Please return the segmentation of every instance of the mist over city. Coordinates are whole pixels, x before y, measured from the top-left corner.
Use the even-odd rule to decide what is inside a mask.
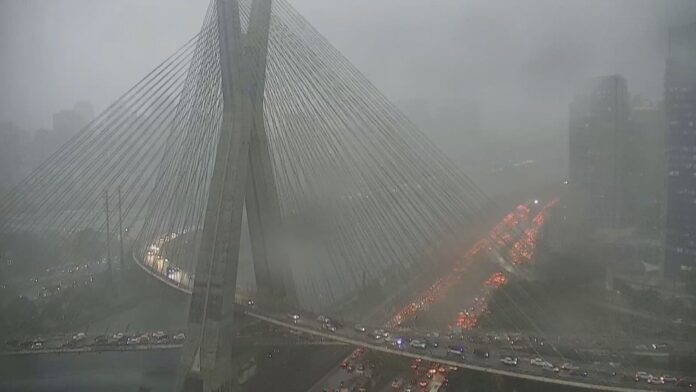
[[[177,0],[0,0],[0,391],[301,391],[305,392],[632,391],[696,390],[696,27],[696,2],[689,0],[465,0],[461,1]]]

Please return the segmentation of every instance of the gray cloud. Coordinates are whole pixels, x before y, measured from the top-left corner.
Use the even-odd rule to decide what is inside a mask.
[[[416,99],[436,107],[461,100],[478,102],[484,128],[502,132],[516,131],[521,128],[550,129],[565,121],[567,103],[575,85],[586,78],[598,74],[621,73],[627,77],[631,91],[650,97],[661,97],[667,25],[696,19],[696,2],[689,0],[437,0],[353,0],[349,1],[291,0],[294,5],[380,88],[396,102]],[[108,1],[78,0],[0,0],[0,120],[11,120],[29,129],[50,126],[50,114],[81,99],[91,100],[101,110],[198,30],[207,6],[207,0],[130,0]]]

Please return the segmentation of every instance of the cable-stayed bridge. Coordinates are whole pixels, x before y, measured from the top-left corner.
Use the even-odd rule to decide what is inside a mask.
[[[318,313],[339,307],[369,285],[396,286],[440,267],[471,244],[473,230],[492,208],[492,202],[423,135],[404,115],[284,0],[212,0],[200,32],[109,107],[33,173],[0,204],[1,231],[74,232],[90,228],[120,238],[119,261],[131,260],[170,286],[191,294],[187,337],[182,356],[178,389],[190,391],[219,391],[236,389],[232,374],[234,346],[230,332],[233,325],[240,242],[243,229],[248,228],[253,256],[254,298],[271,309],[296,309]],[[304,332],[323,334],[355,345],[365,341],[327,334],[311,329]],[[288,322],[251,312],[252,316],[283,325]],[[127,249],[122,242],[126,231],[129,237]]]

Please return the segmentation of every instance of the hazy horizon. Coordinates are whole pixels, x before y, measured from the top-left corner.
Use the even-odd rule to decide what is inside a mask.
[[[396,104],[416,102],[435,108],[456,106],[458,102],[474,102],[479,107],[482,129],[504,133],[522,130],[551,130],[563,123],[563,114],[576,85],[591,76],[619,73],[627,78],[630,91],[650,99],[660,99],[662,92],[667,30],[669,25],[683,23],[696,16],[696,2],[643,0],[588,1],[562,2],[546,0],[530,0],[514,2],[472,0],[463,2],[443,1],[432,3],[386,0],[377,3],[365,0],[331,4],[317,0],[290,0],[292,4],[381,90]],[[80,100],[90,100],[98,113],[199,30],[208,0],[94,2],[86,0],[55,2],[5,0],[0,3],[0,49],[4,58],[0,81],[0,122],[10,121],[27,130],[50,127],[52,114]]]

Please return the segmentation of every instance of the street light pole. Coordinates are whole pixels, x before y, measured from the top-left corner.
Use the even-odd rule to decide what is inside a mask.
[[[124,257],[123,238],[122,215],[121,189],[120,185],[118,188],[118,203],[119,225],[119,242],[120,250],[119,248],[120,254],[120,268],[121,274],[123,274],[124,268]]]
[[[109,205],[109,199],[108,188],[105,192],[105,199],[106,221],[106,246],[107,260],[109,275],[110,280],[112,276],[111,254],[110,247],[110,228]]]

